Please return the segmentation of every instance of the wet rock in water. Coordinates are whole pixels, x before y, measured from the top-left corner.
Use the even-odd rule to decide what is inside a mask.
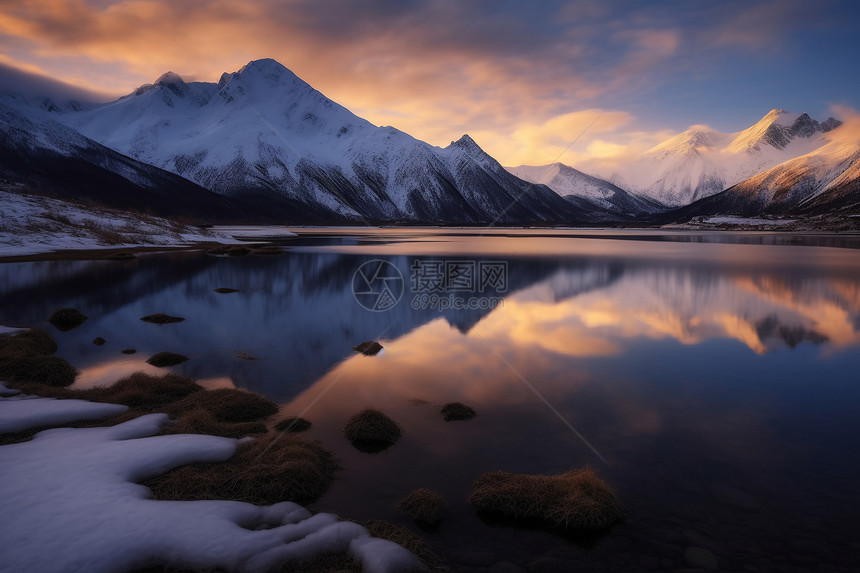
[[[695,546],[691,546],[686,549],[684,553],[684,559],[687,564],[693,567],[698,567],[710,571],[714,571],[718,569],[718,563],[715,555],[710,551],[701,547]]]
[[[476,413],[474,409],[464,404],[458,402],[445,404],[440,411],[445,421],[453,421],[466,420],[475,417]]]
[[[221,294],[226,294],[240,292],[238,289],[236,289],[225,287],[222,287],[214,289],[214,292]]]
[[[275,425],[275,429],[281,431],[294,433],[303,432],[309,430],[312,425],[310,421],[300,417],[290,417],[280,421]]]
[[[105,344],[106,342],[105,338],[100,337],[96,337],[92,342],[93,344],[97,346],[101,346]]]
[[[161,352],[154,355],[146,361],[148,363],[154,366],[159,367],[174,366],[190,359],[186,356],[169,352]]]
[[[124,354],[130,355],[136,353],[136,349],[125,349],[121,351]]]
[[[353,416],[349,419],[344,428],[344,435],[358,450],[367,453],[378,453],[393,445],[400,437],[402,433],[400,426],[390,418],[379,410],[368,408]]]
[[[61,331],[67,331],[79,326],[89,318],[87,316],[75,309],[69,308],[63,308],[55,311],[54,312],[49,319],[50,323]]]
[[[235,351],[234,353],[237,358],[241,360],[251,361],[258,360],[259,358],[251,354],[239,351]]]
[[[142,321],[155,324],[164,325],[162,324],[176,323],[184,321],[185,319],[181,317],[172,316],[162,313],[155,313],[157,314],[148,315],[141,318]]]
[[[381,344],[376,341],[366,341],[359,344],[352,349],[367,356],[373,356],[379,353],[383,348]]]

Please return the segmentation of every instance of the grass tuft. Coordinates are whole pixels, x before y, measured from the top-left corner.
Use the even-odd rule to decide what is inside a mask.
[[[161,367],[174,366],[190,359],[186,356],[169,352],[161,352],[154,355],[145,362],[157,367]]]
[[[180,317],[172,316],[162,313],[157,313],[142,317],[141,320],[145,322],[162,325],[165,324],[181,322],[185,320],[184,318]]]
[[[48,320],[53,325],[61,331],[67,331],[79,326],[89,318],[74,308],[63,308],[55,311]]]
[[[10,387],[18,388],[26,384],[42,384],[52,387],[65,387],[73,384],[77,375],[77,370],[65,360],[57,357],[40,355],[14,355],[0,356],[0,378]]]
[[[198,407],[182,414],[175,422],[165,429],[164,433],[171,434],[197,434],[214,435],[232,438],[241,438],[253,434],[263,434],[267,432],[266,425],[258,422],[233,423],[220,421],[208,410]]]
[[[217,421],[229,423],[251,422],[260,421],[279,412],[279,406],[275,403],[261,395],[243,390],[222,388],[199,393],[195,393],[173,403],[165,410],[169,415],[177,417],[195,409],[202,409],[211,413]]]
[[[112,385],[105,387],[96,387],[75,392],[75,397],[86,400],[121,404],[129,407],[136,411],[149,412],[162,409],[166,405],[182,399],[192,394],[205,390],[191,379],[171,373],[158,377],[139,372],[121,379]]]
[[[0,336],[0,356],[23,355],[50,355],[57,351],[57,344],[48,334],[40,330],[34,329],[28,330],[9,335]]]
[[[241,292],[237,289],[236,289],[225,287],[221,287],[214,289],[214,292],[221,294],[228,294],[232,293]]]
[[[481,475],[474,484],[468,502],[480,513],[508,518],[526,523],[539,523],[554,529],[567,530],[599,530],[607,528],[622,518],[624,513],[622,504],[610,488],[590,467],[557,475],[534,475],[494,472]]]
[[[136,353],[136,349],[123,349],[121,352],[124,354],[130,355]]]
[[[458,402],[445,404],[440,411],[445,421],[453,421],[466,420],[475,417],[476,413],[474,409],[464,404]]]
[[[427,526],[437,526],[442,520],[446,512],[447,505],[442,495],[435,491],[424,488],[420,488],[411,492],[399,502],[398,507],[410,515],[417,524]]]
[[[394,542],[408,550],[414,555],[431,571],[446,571],[443,562],[419,535],[404,527],[381,520],[370,520],[360,524],[369,531],[372,536]]]
[[[97,346],[101,346],[105,344],[106,340],[102,337],[95,337],[97,338],[93,339],[92,343]]]
[[[392,445],[400,438],[402,431],[399,425],[379,410],[368,408],[351,417],[347,422],[343,430],[346,438],[359,450],[366,453],[378,453]]]
[[[275,425],[275,429],[281,431],[295,433],[304,432],[310,429],[311,425],[311,422],[301,417],[290,417],[280,421]]]
[[[305,505],[317,501],[332,482],[337,465],[332,454],[319,444],[293,435],[279,433],[264,436],[239,445],[234,456],[225,462],[190,464],[143,483],[153,491],[156,500],[198,500],[209,499],[232,500],[264,505],[268,505],[284,501],[291,501]]]

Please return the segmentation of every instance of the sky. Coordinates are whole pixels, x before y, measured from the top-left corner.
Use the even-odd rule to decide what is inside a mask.
[[[187,80],[217,81],[222,72],[234,72],[253,59],[274,58],[333,100],[377,125],[391,125],[435,145],[445,146],[466,132],[504,165],[542,165],[557,161],[603,175],[667,138],[697,124],[732,133],[748,127],[774,108],[807,113],[821,121],[843,109],[860,109],[860,33],[860,3],[840,0],[766,0],[658,1],[590,0],[529,2],[501,0],[243,0],[0,0],[0,82],[28,81],[18,71],[54,78],[99,94],[104,101],[125,94],[171,70]]]

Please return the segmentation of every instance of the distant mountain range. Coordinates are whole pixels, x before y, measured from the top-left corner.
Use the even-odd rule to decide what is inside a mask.
[[[585,225],[684,220],[694,216],[723,213],[748,216],[817,214],[858,208],[859,147],[833,117],[820,124],[808,116],[774,109],[752,127],[737,133],[723,133],[698,125],[656,146],[607,181],[559,163],[505,169],[466,134],[445,148],[432,146],[394,128],[377,127],[330,100],[274,60],[256,60],[236,72],[223,74],[217,83],[189,82],[170,72],[111,103],[90,104],[9,92],[0,93],[0,181],[5,187],[106,204],[116,207],[214,221],[302,223]]]

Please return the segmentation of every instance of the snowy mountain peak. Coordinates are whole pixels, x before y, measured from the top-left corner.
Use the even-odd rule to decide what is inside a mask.
[[[823,132],[828,132],[842,125],[843,122],[837,119],[832,117],[828,117],[828,119],[821,123],[820,126]]]
[[[461,138],[456,141],[451,142],[450,147],[461,149],[471,154],[476,151],[483,153],[483,151],[477,144],[468,134],[464,134]]]
[[[185,84],[184,80],[177,74],[171,71],[168,71],[160,76],[154,83],[154,85],[176,85],[180,86]]]
[[[296,83],[304,87],[309,85],[280,63],[273,59],[260,59],[249,62],[233,75],[236,77],[262,79],[272,86],[283,83]]]
[[[805,113],[798,114],[779,109],[773,109],[758,122],[749,128],[740,132],[732,143],[728,146],[727,151],[731,153],[753,152],[758,151],[764,146],[769,146],[782,151],[797,137],[808,138],[822,131],[820,124]]]
[[[674,156],[697,155],[705,149],[724,144],[725,135],[705,125],[696,125],[683,132],[657,145],[646,152],[646,156],[654,157],[657,161]]]

